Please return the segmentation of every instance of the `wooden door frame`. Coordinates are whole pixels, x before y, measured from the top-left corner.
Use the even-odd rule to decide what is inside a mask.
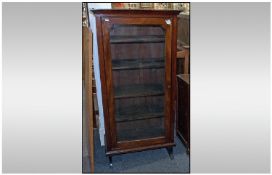
[[[173,18],[149,17],[150,18],[139,17],[135,18],[131,17],[101,17],[101,25],[103,48],[104,55],[103,59],[104,65],[105,77],[108,77],[105,80],[107,99],[108,113],[105,117],[109,117],[105,123],[106,127],[110,130],[106,134],[106,139],[109,145],[107,152],[110,154],[114,152],[127,152],[130,150],[134,150],[135,146],[144,148],[148,147],[152,145],[159,145],[164,146],[168,143],[173,143],[173,126],[172,122],[174,121],[173,117],[172,104],[172,91],[173,87],[172,76],[172,60],[173,55],[171,45],[172,47],[172,36],[174,20]],[[166,66],[165,73],[165,116],[164,120],[165,130],[165,136],[156,138],[127,141],[117,142],[116,138],[116,128],[114,107],[113,88],[111,64],[111,59],[109,37],[109,30],[113,24],[136,25],[158,25],[162,26],[165,30],[166,41],[165,44],[165,51],[166,57],[165,61]],[[166,24],[165,19],[171,19],[171,25]],[[123,151],[126,149],[128,151]]]

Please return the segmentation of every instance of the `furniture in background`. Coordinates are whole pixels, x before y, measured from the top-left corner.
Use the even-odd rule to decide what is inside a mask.
[[[177,74],[180,74],[177,76],[178,84],[178,90],[177,109],[176,128],[177,134],[187,149],[187,153],[189,153],[190,147],[190,81],[189,83],[190,75],[190,39],[190,16],[186,14],[182,14],[178,15],[178,23],[177,46],[178,50],[177,55]]]
[[[94,171],[94,147],[93,118],[93,112],[92,83],[93,76],[92,71],[92,57],[93,53],[92,44],[92,34],[89,29],[88,21],[87,4],[83,3],[82,35],[82,58],[83,68],[82,66],[83,74],[83,88],[85,96],[83,99],[84,104],[83,107],[84,112],[83,113],[83,166],[83,173],[86,169],[85,170],[84,168],[90,167],[90,172],[93,173]],[[89,157],[89,161],[86,160],[86,157]],[[84,165],[89,162],[91,164],[89,165]]]
[[[189,74],[190,70],[189,71],[190,67],[189,65],[190,63],[190,57],[189,59],[190,53],[190,16],[185,14],[180,14],[178,15],[178,19],[177,26],[178,24],[177,41],[177,46],[178,50],[177,55],[178,60],[177,61],[177,73]]]
[[[93,21],[93,32],[97,31],[98,48],[94,52],[94,60],[99,60],[99,65],[94,65],[99,71],[102,91],[103,115],[99,112],[105,124],[106,150],[106,155],[109,156],[110,166],[112,166],[112,156],[118,154],[160,148],[166,148],[171,158],[173,158],[174,134],[174,123],[176,100],[176,41],[176,22],[179,11],[147,10],[116,10],[91,10],[92,14],[91,21]]]
[[[94,66],[92,63],[92,76],[93,74],[92,79],[92,93],[93,97],[92,95],[93,110],[93,121],[94,125],[93,123],[94,128],[95,128],[99,127],[97,125],[97,120],[96,116],[99,115],[97,101],[96,85],[95,81],[94,70]]]
[[[182,46],[189,46],[190,44],[190,16],[186,14],[182,14],[182,13],[177,16],[177,27],[178,25],[177,34],[177,45],[180,50],[182,50]]]
[[[176,65],[178,66],[177,69],[177,73],[189,74],[189,70],[190,66],[189,67],[190,52],[190,48],[186,46],[182,46],[182,50],[177,52],[177,60],[178,58],[177,62],[180,63]]]
[[[177,115],[176,122],[177,134],[181,140],[184,144],[187,149],[187,153],[189,153],[190,147],[190,75],[188,74],[179,74],[178,76],[177,74],[178,86],[178,90],[177,109]]]

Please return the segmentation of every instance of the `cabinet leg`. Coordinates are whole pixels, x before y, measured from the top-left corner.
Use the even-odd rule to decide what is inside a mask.
[[[173,151],[173,147],[168,147],[170,148],[166,148],[170,158],[172,161],[174,158]]]
[[[109,156],[109,165],[111,169],[113,167],[112,160],[112,156]]]
[[[190,155],[190,151],[188,147],[186,150],[186,152],[189,156]]]

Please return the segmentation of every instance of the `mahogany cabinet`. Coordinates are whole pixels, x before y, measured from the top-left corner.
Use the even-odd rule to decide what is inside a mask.
[[[106,143],[106,154],[109,158],[111,166],[111,157],[116,154],[159,148],[167,148],[170,158],[172,158],[172,147],[175,145],[174,140],[174,125],[176,89],[176,47],[177,43],[176,38],[176,22],[179,11],[147,10],[91,10],[91,13],[95,16],[97,36],[100,73],[102,93]]]

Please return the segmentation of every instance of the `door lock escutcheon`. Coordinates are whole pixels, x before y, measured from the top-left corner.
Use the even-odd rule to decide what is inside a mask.
[[[165,21],[167,25],[171,25],[171,20],[170,19],[166,19]]]

